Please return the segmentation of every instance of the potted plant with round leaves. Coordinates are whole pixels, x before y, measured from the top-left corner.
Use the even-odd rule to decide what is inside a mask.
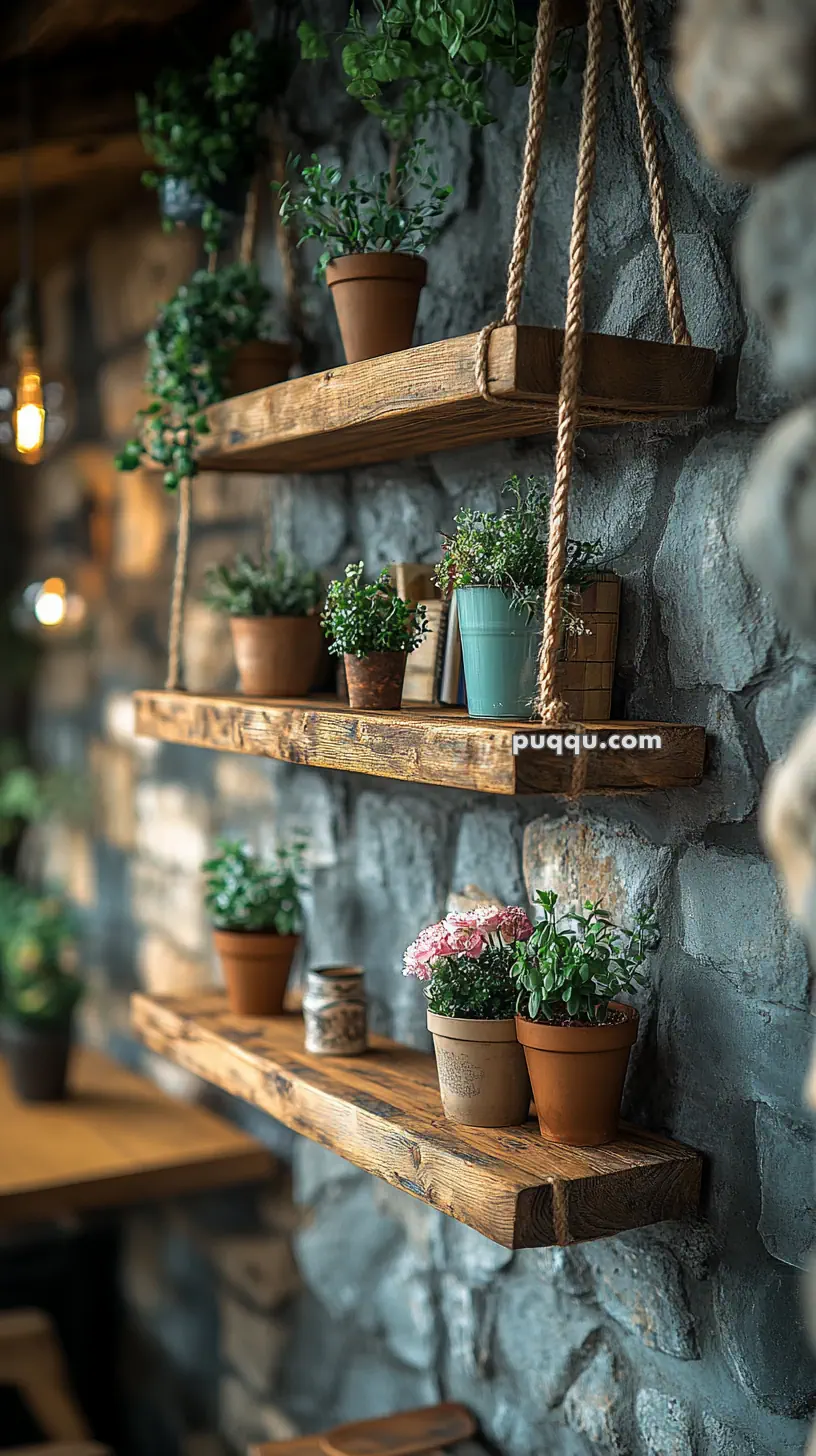
[[[206,69],[165,70],[158,76],[152,96],[137,94],[137,115],[142,142],[160,170],[143,173],[144,184],[158,190],[165,226],[194,225],[202,227],[206,251],[215,252],[225,243],[229,223],[243,212],[250,180],[268,149],[259,124],[264,111],[285,84],[292,64],[292,46],[279,39],[275,44],[261,40],[248,30],[235,31],[224,54],[215,57]]]
[[[329,583],[322,620],[331,655],[343,657],[350,706],[354,709],[400,709],[407,656],[424,639],[428,629],[424,605],[408,602],[399,596],[385,568],[373,583],[363,583],[364,564],[360,562],[347,565],[344,577]]]
[[[225,398],[282,381],[288,374],[293,355],[289,344],[261,339],[263,320],[271,298],[254,265],[234,263],[212,273],[199,269],[161,310],[155,327],[147,334],[148,360],[145,389],[152,402],[139,412],[140,434],[128,442],[116,458],[117,468],[127,471],[140,467],[145,452],[153,462],[163,468],[166,488],[175,490],[183,478],[193,478],[197,472],[196,448],[209,431],[205,409]]]
[[[343,186],[340,168],[322,163],[316,155],[300,170],[297,184],[290,178],[275,187],[279,192],[281,220],[285,226],[299,225],[299,245],[313,238],[324,247],[315,272],[325,278],[332,295],[348,364],[411,347],[420,293],[428,273],[423,253],[439,234],[444,204],[452,188],[439,185],[436,169],[429,161],[425,142],[419,141],[395,155],[394,165],[365,185],[353,178]],[[288,159],[289,174],[300,169],[300,157]]]
[[[428,1002],[427,1025],[433,1036],[443,1111],[451,1122],[480,1127],[516,1126],[528,1120],[531,1092],[523,1050],[517,1040],[513,1013],[517,991],[510,971],[516,946],[531,935],[533,926],[522,908],[485,905],[464,912],[451,912],[444,920],[425,929],[405,952],[404,973],[422,981]]]
[[[231,566],[221,565],[209,569],[206,580],[208,606],[229,617],[242,693],[249,696],[269,698],[305,696],[315,684],[323,648],[319,610],[324,597],[320,575],[286,554],[271,554],[259,563],[240,553]]]
[[[520,719],[531,717],[542,623],[541,612],[547,577],[549,500],[544,480],[531,476],[523,487],[518,475],[507,480],[504,487],[513,502],[501,515],[467,508],[457,512],[454,535],[444,537],[442,560],[437,569],[437,582],[446,595],[455,590],[469,714],[474,717]],[[564,591],[564,632],[581,633],[585,628],[575,609],[579,589],[588,581],[600,555],[599,543],[568,541]]]
[[[0,982],[0,1013],[2,1017],[2,1042],[15,1094],[25,1102],[59,1101],[65,1097],[75,1009],[84,988],[75,973],[77,958],[74,925],[63,904],[56,898],[34,896],[11,881],[4,881],[0,893],[0,937],[2,941],[2,978]]]
[[[241,1016],[277,1016],[282,1014],[285,991],[302,924],[301,883],[304,844],[300,842],[278,849],[275,864],[267,865],[242,841],[218,840],[217,854],[202,865],[206,878],[205,902],[214,928],[214,940],[224,973],[230,1009]]]
[[[516,945],[512,973],[517,985],[516,1028],[519,1041],[524,1047],[542,1136],[548,1140],[581,1146],[596,1146],[613,1141],[617,1135],[621,1100],[631,1048],[637,1038],[638,1016],[636,1009],[615,999],[646,984],[641,968],[659,938],[653,909],[639,911],[632,929],[617,926],[598,902],[584,901],[583,911],[558,916],[556,892],[542,891],[534,898],[543,916],[525,942]]]

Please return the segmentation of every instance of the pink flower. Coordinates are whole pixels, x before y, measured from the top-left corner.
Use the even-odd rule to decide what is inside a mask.
[[[426,981],[431,978],[433,961],[455,953],[455,946],[444,921],[425,928],[404,954],[404,974],[417,976],[420,980]]]
[[[527,941],[533,932],[533,926],[529,918],[523,910],[517,906],[505,908],[502,914],[499,926],[499,932],[503,941],[507,944],[511,944],[517,941]]]
[[[498,930],[502,917],[506,912],[500,908],[489,904],[484,904],[467,911],[453,911],[448,914],[446,921],[448,925],[457,929],[477,929],[486,934]]]

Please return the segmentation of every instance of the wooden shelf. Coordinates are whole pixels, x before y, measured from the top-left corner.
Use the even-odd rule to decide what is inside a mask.
[[[513,755],[513,733],[547,734],[545,725],[470,718],[462,709],[405,708],[397,712],[355,711],[335,700],[260,700],[234,696],[203,696],[174,691],[140,691],[135,694],[137,734],[165,741],[407,781],[511,795],[634,792],[693,786],[701,781],[704,763],[705,729],[680,724],[610,723],[588,725],[583,731],[603,741],[611,734],[660,737],[660,749],[606,748],[575,755],[528,747]]]
[[[259,1021],[231,1015],[221,994],[211,993],[183,999],[154,998],[139,994],[132,998],[133,1029],[150,1048],[225,1090],[257,1106],[293,1130],[342,1155],[352,1163],[419,1198],[508,1248],[539,1247],[599,1238],[661,1220],[686,1217],[698,1209],[701,1155],[660,1136],[625,1126],[616,1142],[600,1149],[580,1149],[543,1142],[534,1121],[513,1129],[477,1129],[454,1126],[442,1116],[433,1057],[378,1037],[362,1058],[318,1058],[303,1051],[303,1024],[297,1015]]]
[[[218,403],[208,413],[211,433],[200,457],[203,468],[232,471],[299,472],[328,470],[432,453],[476,443],[553,431],[556,425],[563,332],[555,329],[508,326],[497,329],[491,338],[489,372],[492,393],[500,403],[483,401],[474,380],[478,334],[454,338],[289,381]],[[716,354],[708,350],[592,334],[585,337],[580,424],[582,428],[664,418],[705,407],[710,402]]]
[[[152,1082],[132,1072],[94,1049],[77,1047],[72,1059],[69,1097],[61,1103],[23,1105],[14,1096],[0,1060],[0,1226],[65,1216],[84,1210],[180,1196],[184,1194],[267,1178],[275,1162],[262,1144],[204,1108],[173,1100]]]

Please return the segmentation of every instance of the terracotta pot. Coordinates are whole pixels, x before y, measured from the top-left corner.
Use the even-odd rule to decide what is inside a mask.
[[[303,1013],[305,1029],[305,1048],[309,1053],[327,1055],[359,1055],[367,1049],[367,1023],[366,1000],[362,968],[346,966],[311,970],[306,974],[306,990],[303,1000]]]
[[[254,340],[238,347],[233,356],[228,375],[225,381],[225,397],[229,398],[280,383],[286,379],[296,357],[296,352],[292,345],[285,341]]]
[[[72,1039],[72,1020],[50,1025],[40,1025],[8,1019],[2,1025],[2,1044],[14,1093],[21,1101],[29,1103],[61,1101],[65,1099],[68,1066]]]
[[[322,635],[319,616],[307,617],[270,617],[258,618],[230,617],[235,656],[242,692],[248,696],[267,698],[304,697],[314,685],[321,659]]]
[[[230,1010],[239,1015],[268,1017],[281,1015],[290,967],[300,937],[293,935],[283,936],[272,933],[214,930],[214,941],[224,972]]]
[[[335,259],[328,264],[326,278],[333,299],[347,362],[351,363],[411,348],[420,293],[428,274],[424,258],[406,253],[377,253],[356,253]]]
[[[631,1048],[637,1037],[638,1013],[633,1007],[611,1002],[611,1009],[625,1013],[625,1021],[595,1026],[561,1026],[534,1022],[516,1016],[517,1038],[524,1047],[541,1134],[546,1140],[580,1146],[596,1146],[614,1141],[617,1136],[621,1100]]]
[[[362,658],[344,654],[344,662],[349,704],[352,709],[366,709],[395,710],[401,707],[407,653],[392,651],[388,652],[373,652]]]
[[[447,1017],[427,1011],[427,1025],[433,1035],[442,1104],[445,1117],[452,1122],[477,1127],[517,1126],[529,1120],[531,1088],[523,1051],[517,1040],[513,1018],[493,1021]]]

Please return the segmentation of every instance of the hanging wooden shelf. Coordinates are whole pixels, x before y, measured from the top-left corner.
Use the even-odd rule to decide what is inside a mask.
[[[598,748],[579,754],[529,746],[513,754],[513,734],[523,733],[536,740],[549,731],[542,725],[470,718],[463,709],[407,707],[398,712],[356,711],[334,699],[260,700],[234,696],[204,696],[175,691],[140,691],[135,694],[137,734],[163,741],[267,757],[287,762],[368,774],[379,777],[502,794],[635,792],[694,786],[702,780],[706,731],[690,724],[602,723],[571,730],[597,736]],[[599,746],[614,735],[637,738],[639,747]]]
[[[433,1057],[377,1036],[371,1050],[360,1058],[314,1057],[303,1050],[303,1023],[296,1014],[261,1021],[234,1016],[217,992],[186,998],[160,998],[137,994],[132,999],[132,1024],[137,1034],[152,1049],[222,1089],[262,1109],[293,1130],[340,1154],[352,1163],[423,1200],[508,1248],[541,1247],[604,1237],[661,1220],[686,1217],[697,1211],[702,1160],[698,1153],[661,1136],[626,1126],[615,1143],[598,1149],[581,1149],[544,1142],[534,1121],[512,1129],[476,1129],[452,1125],[443,1118]]]
[[[552,432],[556,427],[563,330],[508,325],[494,331],[490,346],[489,381],[496,404],[483,400],[474,377],[478,334],[454,338],[292,380],[218,403],[207,412],[211,431],[199,458],[203,468],[229,471],[278,472],[325,471],[469,446],[477,442]],[[589,333],[585,338],[580,428],[664,418],[707,407],[711,398],[715,355],[712,351]]]

